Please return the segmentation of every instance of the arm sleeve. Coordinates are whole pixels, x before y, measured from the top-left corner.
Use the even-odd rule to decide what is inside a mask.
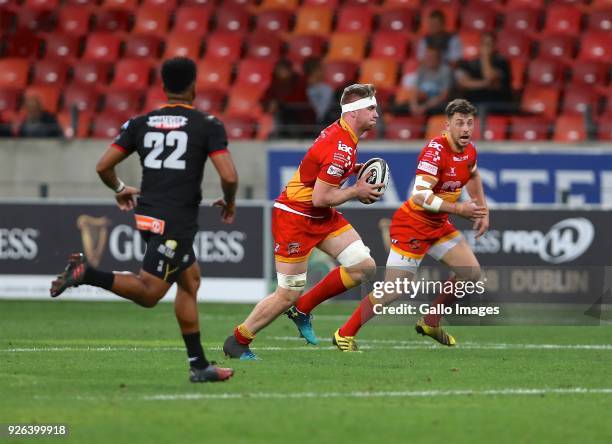
[[[135,151],[137,147],[136,138],[134,132],[135,126],[132,118],[124,123],[121,127],[119,135],[114,139],[113,145],[127,153],[131,153]]]
[[[228,144],[227,135],[223,123],[218,119],[212,116],[207,116],[206,118],[208,122],[208,135],[207,152],[210,157],[228,151]]]
[[[340,141],[335,145],[329,144],[324,156],[317,178],[330,185],[339,186],[346,175],[352,172],[352,167],[354,163],[354,149]]]

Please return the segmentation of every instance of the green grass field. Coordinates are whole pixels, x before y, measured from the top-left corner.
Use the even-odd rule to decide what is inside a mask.
[[[43,302],[0,301],[0,423],[64,423],[71,428],[67,441],[89,443],[245,443],[394,442],[597,443],[612,443],[612,327],[452,327],[459,343],[455,349],[444,348],[416,335],[411,326],[370,325],[361,331],[361,353],[344,354],[335,350],[327,338],[353,309],[353,303],[325,304],[316,313],[315,328],[324,341],[319,347],[308,347],[295,338],[294,325],[283,316],[261,333],[253,348],[263,360],[258,362],[227,362],[219,346],[232,329],[250,311],[251,305],[200,304],[204,339],[209,358],[236,368],[236,375],[229,383],[192,384],[187,381],[187,362],[170,303],[148,310],[126,303],[81,303],[60,301]],[[11,438],[8,442],[26,442],[24,438]],[[60,438],[37,438],[43,442]]]

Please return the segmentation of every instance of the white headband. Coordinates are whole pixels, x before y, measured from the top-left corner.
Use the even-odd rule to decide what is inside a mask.
[[[357,100],[357,101],[342,105],[342,113],[350,112],[351,111],[355,111],[377,105],[376,98],[373,96],[364,98]]]

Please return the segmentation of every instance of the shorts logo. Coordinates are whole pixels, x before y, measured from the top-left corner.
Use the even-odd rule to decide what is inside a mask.
[[[420,161],[417,167],[417,169],[424,171],[433,175],[437,175],[438,171],[438,167],[428,162],[422,161]]]
[[[183,257],[182,261],[183,263],[187,263],[189,259],[189,254],[185,254]]]
[[[300,248],[300,244],[297,242],[290,242],[288,245],[287,250],[289,255],[294,255],[299,254]]]
[[[344,170],[336,166],[332,165],[330,165],[327,170],[327,174],[331,176],[340,177],[344,174]]]
[[[167,240],[164,245],[159,245],[158,249],[157,251],[169,259],[173,259],[175,255],[175,251],[177,246],[177,242],[174,240]]]

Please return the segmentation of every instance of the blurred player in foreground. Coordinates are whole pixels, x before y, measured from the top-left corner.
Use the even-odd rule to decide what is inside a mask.
[[[248,347],[256,334],[290,307],[294,309],[290,314],[303,335],[309,342],[313,342],[309,310],[323,301],[358,285],[366,275],[375,272],[375,263],[357,232],[334,207],[353,199],[372,202],[378,200],[382,194],[375,185],[367,184],[365,175],[351,187],[341,188],[342,184],[360,167],[356,164],[358,139],[365,132],[375,127],[378,117],[374,86],[366,84],[356,84],[345,88],[341,99],[342,111],[341,118],[323,130],[305,155],[297,171],[274,204],[272,216],[272,228],[278,285],[276,291],[258,303],[244,322],[236,327],[233,334],[226,339],[223,348],[227,356],[247,360],[258,359]],[[338,260],[341,266],[333,270],[307,294],[308,298],[297,310],[292,306],[305,288],[308,258],[315,246]]]
[[[186,347],[190,366],[190,382],[225,381],[233,375],[233,369],[218,368],[208,363],[201,345],[197,301],[197,293],[200,283],[200,270],[193,248],[193,241],[198,228],[198,209],[201,199],[201,185],[205,162],[209,156],[220,176],[224,197],[215,203],[222,208],[222,222],[232,223],[235,215],[235,197],[238,179],[235,167],[227,146],[227,138],[223,124],[215,118],[195,110],[191,104],[195,96],[196,64],[188,58],[177,57],[164,62],[162,69],[163,86],[168,98],[168,104],[145,115],[132,118],[122,126],[120,134],[99,160],[96,169],[103,183],[113,190],[120,210],[135,210],[136,225],[147,245],[140,274],[106,272],[95,269],[87,263],[82,253],[72,254],[65,270],[52,284],[50,292],[52,297],[57,297],[67,288],[84,284],[103,288],[145,307],[153,307],[162,299],[173,283],[177,283],[175,312]],[[124,184],[116,175],[114,167],[135,151],[140,157],[143,170],[141,190]]]
[[[451,213],[472,220],[478,237],[485,233],[489,226],[489,218],[481,179],[477,167],[477,152],[471,141],[477,108],[464,99],[455,99],[446,106],[446,132],[430,141],[422,151],[418,159],[415,182],[411,196],[394,214],[390,228],[391,248],[387,261],[385,280],[412,279],[426,253],[450,267],[454,274],[452,281],[477,281],[480,274],[480,265],[469,245],[448,218]],[[374,316],[373,305],[378,304],[387,305],[402,295],[388,292],[382,299],[375,299],[371,293],[365,297],[349,319],[334,335],[334,342],[341,351],[357,351],[355,337],[360,328]],[[416,323],[416,332],[431,337],[443,345],[452,346],[456,343],[455,339],[440,327],[441,314],[428,314]],[[451,291],[438,296],[431,305],[439,313],[441,308],[458,300]],[[462,189],[465,186],[471,198],[469,202],[458,202]]]

